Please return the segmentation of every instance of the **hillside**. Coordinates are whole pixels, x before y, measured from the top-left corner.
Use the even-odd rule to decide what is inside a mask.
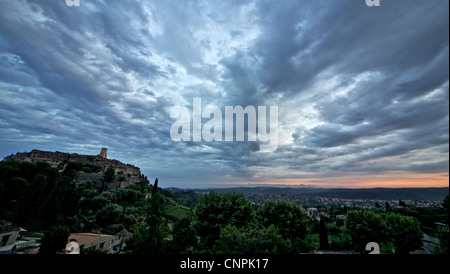
[[[103,177],[103,173],[109,168],[113,168],[115,173],[118,174],[111,185],[123,187],[131,186],[139,182],[142,176],[140,168],[129,164],[125,164],[117,160],[111,158],[107,159],[107,148],[102,148],[100,154],[96,155],[85,155],[76,153],[56,152],[43,151],[35,149],[30,152],[24,152],[18,153],[5,157],[4,161],[13,160],[23,162],[46,162],[52,167],[58,169],[61,173],[68,169],[75,169],[76,174],[74,179],[77,185],[81,185],[91,181],[99,183]]]
[[[214,191],[218,193],[236,192],[245,194],[274,195],[300,195],[310,197],[345,198],[346,199],[360,199],[399,200],[421,200],[442,201],[449,192],[449,188],[381,188],[359,189],[331,188],[291,188],[285,187],[281,188],[273,187],[239,187],[235,188],[221,188],[199,189],[193,189],[194,192],[199,193],[206,193],[210,191]]]

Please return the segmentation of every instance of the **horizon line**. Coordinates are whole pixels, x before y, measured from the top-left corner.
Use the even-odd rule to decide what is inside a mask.
[[[187,187],[183,188],[175,186],[161,187],[161,189],[168,189],[172,188],[184,190],[197,190],[220,189],[224,189],[247,188],[281,188],[304,189],[346,189],[350,190],[371,189],[441,189],[445,188],[449,189],[449,186],[444,186],[440,187],[436,186],[425,187],[427,186],[419,187],[324,187],[316,186],[312,187],[308,186],[290,186],[286,185],[282,186],[270,185],[266,186],[262,185],[256,186],[215,186],[205,187]]]

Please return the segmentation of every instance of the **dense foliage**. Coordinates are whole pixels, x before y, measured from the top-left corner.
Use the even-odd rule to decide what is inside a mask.
[[[57,170],[51,167],[49,164],[40,162],[35,163],[25,162],[8,161],[0,163],[0,218],[7,220],[21,226],[36,229],[43,229],[60,224],[72,225],[73,221],[71,218],[77,213],[81,194],[79,190],[75,185],[70,177],[59,174]]]
[[[409,252],[420,248],[422,244],[422,232],[420,228],[420,224],[416,218],[395,213],[383,213],[370,211],[350,210],[346,216],[344,236],[348,242],[357,252],[364,253],[366,244],[370,242],[375,242],[385,246],[392,246],[395,253],[402,254],[408,254]],[[392,252],[387,249],[386,252]]]

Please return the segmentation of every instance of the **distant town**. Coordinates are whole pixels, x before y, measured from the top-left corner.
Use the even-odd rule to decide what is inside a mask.
[[[184,190],[176,188],[166,188],[169,192],[174,193],[193,192],[200,195],[211,191],[215,191],[219,193],[228,192],[237,192],[242,193],[253,205],[260,206],[267,200],[284,200],[292,202],[305,208],[313,207],[327,209],[337,206],[345,206],[349,208],[356,207],[363,209],[369,209],[373,207],[377,204],[384,207],[387,203],[393,208],[400,208],[407,205],[423,208],[430,208],[442,206],[442,201],[449,192],[449,188],[414,188],[394,189],[388,188],[366,189],[328,189],[288,188],[266,187],[240,187],[234,188],[200,189]],[[390,197],[387,199],[383,199],[378,197]]]

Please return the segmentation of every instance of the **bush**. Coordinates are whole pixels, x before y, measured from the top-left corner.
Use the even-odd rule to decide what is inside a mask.
[[[195,211],[195,219],[194,221],[196,230],[201,239],[202,243],[206,250],[212,247],[216,239],[219,238],[221,228],[230,225],[240,228],[245,226],[252,222],[254,218],[254,213],[250,203],[245,198],[242,194],[234,193],[228,193],[220,195],[214,192],[210,192],[209,194],[204,195],[199,198]]]
[[[286,254],[294,252],[292,241],[284,239],[275,226],[271,225],[267,228],[261,228],[259,229],[255,227],[245,228],[238,228],[234,226],[228,225],[221,230],[219,239],[216,242],[214,248],[214,252],[218,254]]]
[[[274,225],[278,228],[281,235],[287,239],[293,241],[298,238],[299,239],[305,239],[305,237],[308,232],[308,225],[307,221],[306,216],[303,212],[302,208],[296,204],[284,201],[266,201],[263,206],[259,209],[258,214],[259,223],[265,227],[269,227],[270,225]]]
[[[443,228],[440,228],[437,234],[437,239],[438,237],[439,242],[434,248],[434,253],[439,254],[449,254],[449,228],[447,227]],[[448,195],[447,197],[447,202],[448,200]]]
[[[64,250],[66,245],[68,241],[68,238],[70,234],[68,227],[64,226],[55,226],[51,230],[44,233],[44,237],[40,246],[39,254],[55,254]]]
[[[114,224],[121,223],[121,219],[123,212],[123,208],[116,204],[114,204],[110,203],[104,207],[99,211],[98,212],[96,216],[96,223],[99,225],[104,227],[108,225]]]
[[[396,254],[408,254],[409,252],[419,248],[422,246],[422,232],[420,228],[420,224],[416,218],[409,216],[405,216],[400,214],[392,213],[386,216],[387,229],[390,237],[390,241],[393,243]]]
[[[347,214],[345,221],[345,228],[343,237],[348,243],[351,248],[356,251],[360,253],[364,253],[366,244],[370,242],[375,242],[380,243],[386,239],[386,223],[384,219],[381,214],[377,214],[372,211],[349,210]]]

